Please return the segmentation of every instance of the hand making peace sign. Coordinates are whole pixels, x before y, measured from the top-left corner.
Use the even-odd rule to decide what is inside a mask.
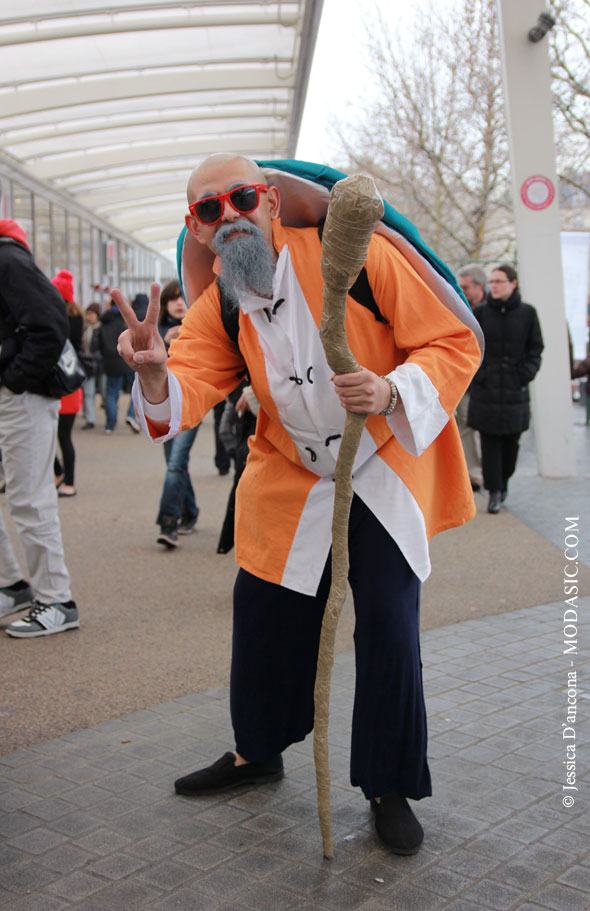
[[[132,308],[118,289],[112,289],[111,295],[128,327],[118,338],[118,352],[130,368],[137,372],[145,398],[154,404],[162,401],[168,396],[167,357],[166,347],[158,329],[158,319],[160,311],[160,285],[154,281],[150,289],[150,299],[145,319],[140,322]]]

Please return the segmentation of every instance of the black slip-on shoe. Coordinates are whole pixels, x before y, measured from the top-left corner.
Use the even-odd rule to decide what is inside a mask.
[[[501,491],[491,491],[490,493],[487,511],[491,514],[496,514],[500,512],[501,504]]]
[[[371,798],[371,807],[375,814],[375,827],[379,837],[396,855],[411,855],[417,853],[423,841],[424,835],[423,829],[409,805],[405,797],[393,793],[382,796],[379,803]]]
[[[219,760],[207,767],[192,773],[175,781],[174,786],[176,793],[185,796],[195,796],[217,792],[248,784],[258,784],[281,780],[284,776],[283,760],[281,754],[264,763],[247,763],[239,766],[235,766],[235,756],[233,752],[227,752]]]

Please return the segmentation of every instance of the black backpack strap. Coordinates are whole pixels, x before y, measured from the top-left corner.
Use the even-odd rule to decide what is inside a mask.
[[[220,313],[224,328],[227,334],[234,344],[239,347],[239,305],[227,292],[223,283],[217,281],[220,298]]]
[[[373,315],[376,321],[389,325],[388,321],[381,312],[374,297],[369,281],[366,268],[363,266],[355,282],[348,293],[356,302],[370,311]],[[321,242],[325,223],[325,218],[318,223],[318,232]]]
[[[239,304],[227,292],[222,282],[217,281],[220,298],[220,313],[224,328],[226,333],[239,350]],[[240,380],[244,379],[248,383],[250,382],[247,368],[236,375]]]

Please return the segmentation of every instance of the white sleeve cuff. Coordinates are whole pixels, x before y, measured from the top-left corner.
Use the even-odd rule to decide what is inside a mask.
[[[171,414],[170,399],[166,398],[163,402],[156,404],[150,403],[143,397],[143,410],[145,417],[157,422],[170,422]]]
[[[174,374],[168,371],[168,378],[169,396],[164,402],[156,404],[150,403],[144,398],[139,380],[136,374],[132,390],[132,398],[140,424],[144,432],[153,442],[162,443],[176,436],[179,432],[182,413],[182,387]],[[147,425],[146,418],[155,421],[169,424],[169,433],[153,439]]]
[[[411,362],[402,365],[389,374],[398,389],[398,401],[394,410],[386,419],[391,430],[406,451],[415,456],[421,455],[443,429],[449,419],[439,400],[438,392],[429,378],[418,364]]]

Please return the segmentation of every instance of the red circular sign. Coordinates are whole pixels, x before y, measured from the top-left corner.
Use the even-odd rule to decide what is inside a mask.
[[[541,175],[533,175],[524,181],[521,188],[521,198],[524,204],[529,208],[535,210],[541,210],[547,208],[553,200],[555,195],[555,189],[552,181]]]

